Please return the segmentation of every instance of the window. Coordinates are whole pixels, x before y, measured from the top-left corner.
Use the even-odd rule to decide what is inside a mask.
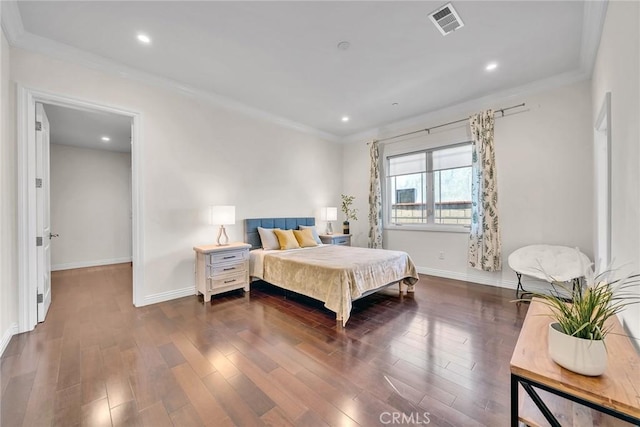
[[[386,212],[390,224],[418,224],[471,225],[471,169],[472,144],[469,142],[455,145],[387,157],[387,197],[385,201]]]

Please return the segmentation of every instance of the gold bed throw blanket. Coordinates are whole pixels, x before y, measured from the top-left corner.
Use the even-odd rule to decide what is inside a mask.
[[[357,299],[367,292],[400,281],[410,286],[417,282],[418,276],[415,266],[406,252],[398,251],[331,245],[308,249],[271,253],[264,257],[264,280],[270,283],[319,300],[324,302],[326,308],[337,313],[342,319],[343,327],[349,318],[353,300]]]

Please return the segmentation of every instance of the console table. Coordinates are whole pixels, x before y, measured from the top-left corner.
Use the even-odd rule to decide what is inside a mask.
[[[535,389],[540,389],[636,425],[640,425],[640,395],[637,390],[640,383],[640,356],[631,343],[620,323],[615,317],[610,319],[611,333],[607,335],[608,367],[603,375],[596,377],[589,377],[571,372],[557,365],[548,355],[548,325],[552,320],[548,315],[551,309],[537,298],[533,298],[526,317],[510,362],[511,382],[511,427],[518,427],[519,418],[526,422],[526,418],[519,414],[519,383],[552,427],[561,425]]]

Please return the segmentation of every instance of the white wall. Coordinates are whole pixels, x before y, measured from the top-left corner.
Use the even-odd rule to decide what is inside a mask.
[[[624,267],[640,273],[640,117],[640,67],[640,3],[634,2],[610,1],[593,75],[593,100],[592,119],[594,124],[607,91],[611,91],[612,175],[612,210],[611,214],[612,230],[612,257],[618,266],[628,264]],[[640,305],[637,304],[628,308],[622,316],[627,328],[640,343]]]
[[[487,273],[466,267],[468,233],[421,231],[384,230],[385,248],[403,250],[409,253],[421,272],[475,282],[511,287],[515,286],[515,274],[508,268],[507,256],[521,246],[542,243],[578,247],[591,257],[593,250],[593,202],[592,191],[593,169],[591,119],[591,95],[589,82],[581,82],[514,99],[483,100],[484,106],[503,107],[526,102],[525,110],[495,120],[496,161],[498,174],[499,214],[502,229],[503,273]],[[356,196],[357,205],[365,215],[351,225],[357,246],[366,246],[368,233],[367,207],[368,199],[368,146],[363,142],[346,145],[344,170],[345,192]],[[466,124],[440,129],[429,134],[423,133],[383,147],[387,153],[405,148],[427,147],[470,140]],[[445,116],[436,112],[433,119],[425,118],[424,127],[436,125],[470,115],[474,109]],[[414,127],[393,133],[400,134],[420,127]],[[439,259],[439,252],[444,252],[444,260]]]
[[[317,207],[338,204],[342,179],[341,145],[331,142],[217,106],[208,101],[130,80],[38,54],[12,49],[10,78],[27,87],[141,113],[142,129],[141,161],[144,223],[144,284],[141,305],[194,293],[193,245],[213,243],[216,231],[207,223],[206,214],[210,204],[230,204],[236,206],[237,225],[228,227],[229,239],[240,240],[244,237],[242,219],[251,217],[312,215]]]
[[[17,332],[17,291],[16,287],[17,279],[17,237],[16,233],[17,223],[15,203],[17,197],[16,188],[16,151],[14,133],[14,112],[10,106],[14,100],[13,92],[14,88],[9,79],[10,73],[10,64],[9,47],[3,32],[0,31],[2,35],[0,42],[0,101],[1,105],[0,126],[0,192],[1,196],[0,201],[0,353],[1,355],[12,334]]]
[[[50,161],[51,227],[53,233],[60,235],[51,242],[52,270],[58,270],[108,264],[131,261],[131,154],[56,144],[52,144]]]

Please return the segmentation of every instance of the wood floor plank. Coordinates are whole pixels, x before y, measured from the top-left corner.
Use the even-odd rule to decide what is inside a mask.
[[[235,425],[246,426],[262,426],[263,424],[256,414],[252,411],[250,406],[246,403],[221,375],[217,372],[211,374],[203,379],[203,382],[209,391],[216,399],[224,409]]]
[[[177,348],[173,342],[169,342],[158,347],[158,349],[168,367],[171,368],[186,362],[186,360],[181,353]]]
[[[25,412],[25,417],[22,425],[31,427],[50,426],[54,416],[56,389],[56,383],[45,383],[38,385],[34,383],[33,388],[31,391],[28,403]]]
[[[128,378],[112,377],[107,380],[105,384],[110,407],[112,408],[123,405],[123,404],[134,400],[134,396]]]
[[[82,425],[97,427],[112,427],[111,417],[111,413],[108,402],[106,397],[86,404],[81,407],[82,415]]]
[[[202,378],[216,371],[215,368],[198,350],[183,333],[177,332],[170,336],[171,340],[199,377]]]
[[[120,405],[110,408],[113,427],[140,427],[143,425],[138,412],[135,402],[131,400]]]
[[[173,427],[173,424],[162,402],[156,402],[156,403],[146,408],[139,413],[139,420],[143,427]]]
[[[190,403],[171,413],[170,416],[172,422],[174,426],[187,427],[200,427],[206,425],[200,418],[197,412]]]
[[[305,384],[294,376],[282,368],[278,368],[269,374],[280,387],[286,389],[288,393],[296,396],[308,407],[321,416],[322,419],[331,425],[352,426],[357,425],[355,421],[319,395]]]
[[[188,397],[195,410],[206,425],[218,426],[227,424],[232,425],[232,422],[229,416],[209,391],[189,364],[185,363],[171,369],[178,383]]]
[[[61,390],[56,391],[54,406],[54,416],[52,424],[54,426],[74,426],[80,424],[82,420],[82,414],[81,410],[82,398],[80,383],[75,385]]]
[[[240,396],[243,400],[256,415],[260,417],[275,407],[276,405],[271,398],[260,389],[257,385],[242,373],[227,380],[230,385]]]
[[[238,368],[245,375],[265,394],[275,403],[290,420],[295,420],[307,411],[308,408],[298,398],[287,393],[273,382],[270,376],[254,365],[239,352],[230,356],[231,360]],[[233,381],[233,376],[229,381]]]
[[[239,291],[215,296],[209,305],[193,296],[137,308],[132,305],[131,263],[56,272],[52,274],[53,299],[47,320],[31,332],[14,336],[0,360],[0,394],[2,401],[1,425],[50,426],[103,425],[126,426],[269,425],[277,426],[382,425],[381,414],[404,414],[414,424],[420,414],[429,413],[430,426],[501,426],[509,423],[509,361],[528,307],[511,303],[514,291],[421,275],[414,296],[399,295],[395,287],[356,301],[347,328],[336,325],[335,316],[319,302],[262,283],[253,283],[250,295]]]
[[[0,410],[0,425],[15,426],[22,425],[24,419],[32,388],[36,375],[35,371],[12,377],[9,381],[5,394],[3,395]]]
[[[260,418],[264,424],[264,425],[272,427],[292,427],[294,426],[278,408],[275,407],[270,410],[262,415]]]

